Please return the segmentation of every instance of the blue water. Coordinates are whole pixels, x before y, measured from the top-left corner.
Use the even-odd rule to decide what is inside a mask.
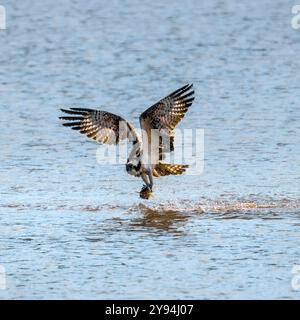
[[[300,293],[292,284],[293,277],[292,268],[300,263],[300,197],[299,190],[300,168],[300,59],[300,31],[291,27],[293,1],[199,1],[195,0],[179,1],[98,1],[94,0],[76,1],[3,1],[7,15],[7,29],[0,31],[0,252],[0,266],[5,269],[6,288],[0,288],[0,298],[25,299],[68,298],[115,298],[122,299],[147,298],[214,299],[229,298],[246,299],[253,298],[300,299]],[[163,96],[188,82],[194,82],[196,100],[180,126],[184,128],[203,128],[205,133],[205,163],[203,175],[194,176],[167,177],[157,180],[154,198],[148,201],[138,198],[141,181],[126,174],[124,165],[99,165],[96,160],[97,145],[75,132],[61,126],[59,107],[83,106],[104,109],[127,117],[137,126],[140,113]]]

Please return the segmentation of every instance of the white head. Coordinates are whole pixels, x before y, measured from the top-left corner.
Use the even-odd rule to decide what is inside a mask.
[[[134,144],[132,151],[131,151],[128,159],[127,160],[126,167],[126,171],[130,174],[134,176],[140,176],[142,172],[141,170],[142,164],[141,160],[142,152],[141,144],[139,143],[135,143],[137,144]]]

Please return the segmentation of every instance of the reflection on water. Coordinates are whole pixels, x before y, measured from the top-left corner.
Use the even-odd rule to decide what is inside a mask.
[[[299,32],[290,28],[290,7],[286,1],[207,1],[187,0],[182,7],[182,1],[126,1],[114,0],[104,5],[100,0],[78,1],[66,0],[55,5],[49,0],[31,2],[30,7],[27,1],[4,1],[9,17],[8,29],[0,33],[0,128],[0,265],[4,266],[7,274],[7,290],[0,290],[0,298],[192,298],[299,298],[299,293],[291,288],[292,267],[300,264],[299,220],[300,216],[300,157],[299,58]],[[123,165],[101,165],[96,162],[97,145],[77,134],[63,129],[58,119],[60,107],[82,106],[100,108],[127,117],[137,126],[140,113],[164,95],[189,82],[194,82],[196,98],[180,128],[204,128],[205,144],[204,173],[200,176],[167,177],[156,180],[154,198],[148,201],[141,201],[138,195],[142,181],[127,175]]]
[[[152,208],[147,206],[143,204],[140,204],[134,209],[140,211],[140,216],[132,221],[131,226],[142,229],[143,228],[152,228],[169,232],[179,234],[183,232],[182,228],[181,228],[188,219],[189,218],[189,214],[171,208],[157,207]]]

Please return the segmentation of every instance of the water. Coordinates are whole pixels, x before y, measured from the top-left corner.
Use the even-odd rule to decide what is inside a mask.
[[[7,30],[0,32],[1,151],[0,158],[0,265],[5,269],[6,289],[0,289],[0,297],[17,299],[74,298],[189,298],[194,299],[247,298],[300,298],[293,267],[300,264],[300,205],[299,188],[300,168],[299,49],[300,31],[292,29],[290,24],[293,1],[201,1],[145,1],[61,1],[57,3],[46,0],[41,2],[23,1],[1,1],[7,12]],[[60,106],[81,106],[101,108],[127,117],[137,126],[140,113],[154,102],[187,82],[193,82],[197,98],[180,128],[205,128],[205,172],[199,176],[166,177],[156,181],[155,197],[149,201],[139,200],[140,180],[127,175],[123,165],[100,166],[96,161],[97,145],[77,133],[62,127],[58,119]]]

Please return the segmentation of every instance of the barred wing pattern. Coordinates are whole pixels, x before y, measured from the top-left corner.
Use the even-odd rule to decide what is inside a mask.
[[[74,130],[78,130],[80,133],[84,134],[88,137],[97,141],[104,144],[118,144],[121,140],[125,140],[127,138],[130,142],[137,143],[140,139],[134,127],[124,119],[117,115],[113,114],[109,112],[91,109],[83,108],[70,108],[69,110],[65,109],[60,110],[70,116],[61,116],[60,119],[68,121],[62,124],[65,126],[70,127]]]
[[[192,90],[193,84],[189,85],[189,84],[175,91],[152,106],[141,114],[140,119],[147,122],[151,128],[156,129],[167,129],[171,132],[173,130],[184,116],[189,107],[191,106],[194,99],[194,91]]]
[[[151,145],[151,130],[156,128],[160,132],[158,156],[157,160],[161,160],[163,157],[163,153],[173,151],[174,149],[174,129],[184,116],[190,106],[191,106],[194,99],[194,91],[192,90],[193,84],[187,84],[159,101],[141,114],[140,119],[141,128],[147,133],[148,142]],[[143,136],[143,141],[147,140]],[[164,137],[169,139],[163,139]]]

